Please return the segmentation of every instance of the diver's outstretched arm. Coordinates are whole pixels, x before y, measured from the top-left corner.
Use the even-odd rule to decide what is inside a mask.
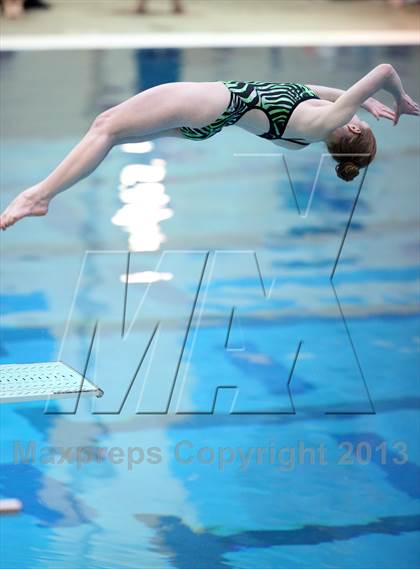
[[[395,119],[395,112],[389,107],[373,97],[370,97],[361,103],[360,107],[372,114],[378,121],[381,117],[394,121]],[[307,86],[313,90],[321,99],[334,102],[345,93],[345,90],[337,88],[324,86],[307,84]]]
[[[326,133],[330,132],[339,127],[344,125],[352,119],[358,108],[378,91],[382,89],[392,94],[395,100],[395,115],[393,119],[395,125],[397,124],[400,114],[408,114],[419,115],[419,106],[405,92],[400,79],[394,68],[389,64],[385,63],[379,65],[353,85],[340,96],[336,100],[333,105],[320,109],[318,119],[319,125]]]

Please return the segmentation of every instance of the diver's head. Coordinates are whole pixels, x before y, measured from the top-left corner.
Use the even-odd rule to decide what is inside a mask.
[[[370,127],[367,123],[354,116],[351,122],[341,127],[337,128],[330,134],[326,140],[327,148],[334,158],[338,163],[335,168],[338,177],[346,181],[350,181],[358,175],[361,168],[365,168],[374,159],[376,152],[376,140]]]

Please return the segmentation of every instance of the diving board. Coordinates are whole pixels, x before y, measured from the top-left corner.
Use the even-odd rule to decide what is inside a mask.
[[[91,396],[102,397],[103,391],[85,378],[78,372],[62,362],[55,362],[24,364],[8,364],[0,365],[0,403],[13,403],[38,400],[59,399],[68,397]]]

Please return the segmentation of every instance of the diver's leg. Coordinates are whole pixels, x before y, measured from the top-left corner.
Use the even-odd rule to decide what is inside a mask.
[[[22,192],[13,200],[0,217],[0,228],[4,230],[26,216],[38,216],[45,215],[48,210],[49,203],[56,194],[68,188],[91,173],[103,160],[113,145],[113,138],[102,130],[98,122],[87,133],[79,143],[66,157],[61,163],[46,179]]]
[[[5,229],[24,217],[32,215],[38,216],[47,214],[49,201],[57,194],[69,188],[95,170],[115,144],[119,144],[128,139],[154,138],[164,131],[173,131],[179,126],[196,121],[199,116],[195,110],[197,106],[192,105],[189,94],[194,88],[182,83],[160,85],[143,92],[104,112],[97,117],[84,137],[51,174],[39,183],[22,192],[7,208],[0,217],[0,228]]]

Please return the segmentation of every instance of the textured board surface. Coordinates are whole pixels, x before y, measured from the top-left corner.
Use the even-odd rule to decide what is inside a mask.
[[[91,395],[102,396],[102,391],[86,379],[79,373],[61,362],[49,362],[47,363],[21,364],[12,364],[0,365],[0,402],[5,403],[55,398],[74,397],[85,395]]]

